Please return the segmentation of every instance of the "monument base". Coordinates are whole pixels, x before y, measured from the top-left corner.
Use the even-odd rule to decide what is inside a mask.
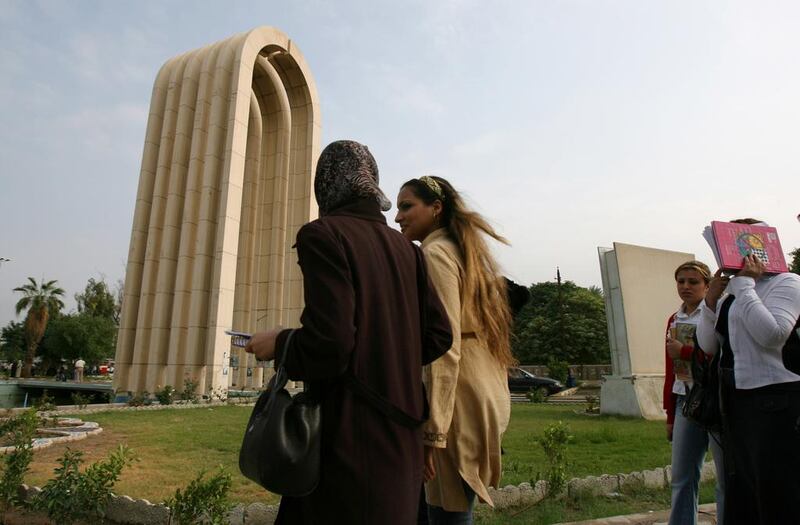
[[[667,418],[662,406],[664,374],[637,374],[639,375],[615,376],[604,376],[601,384],[600,407],[601,414],[632,416],[652,420],[662,420]]]

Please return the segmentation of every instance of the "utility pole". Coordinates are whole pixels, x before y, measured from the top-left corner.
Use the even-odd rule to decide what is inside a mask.
[[[557,282],[558,314],[559,345],[560,345],[561,356],[565,355],[564,332],[563,305],[562,284],[560,272],[560,268],[557,266]]]

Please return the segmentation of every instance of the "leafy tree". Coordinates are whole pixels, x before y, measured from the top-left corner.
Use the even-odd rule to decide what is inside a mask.
[[[83,293],[75,295],[79,313],[97,317],[103,317],[111,319],[117,324],[119,323],[119,305],[104,279],[96,280],[90,277]]]
[[[61,316],[51,322],[42,341],[40,354],[44,361],[45,368],[59,365],[62,359],[72,360],[81,357],[90,365],[96,364],[102,360],[114,356],[116,341],[117,327],[112,319],[102,316],[93,316],[86,313]]]
[[[11,320],[8,325],[4,327],[0,331],[0,354],[2,358],[11,361],[16,361],[24,358],[26,348],[24,323]]]
[[[64,296],[64,290],[56,286],[57,280],[38,283],[30,276],[27,283],[13,290],[24,295],[16,304],[15,309],[18,316],[22,311],[27,310],[25,322],[26,352],[22,373],[22,377],[30,377],[33,361],[35,357],[37,348],[44,335],[49,319],[53,313],[57,314],[65,306],[60,298]]]
[[[558,283],[546,282],[535,284],[530,287],[531,299],[516,318],[514,327],[513,348],[516,356],[523,363],[545,364],[549,362],[564,361],[574,364],[593,364],[608,363],[610,359],[604,301],[602,291],[596,287],[587,288],[581,287],[570,281],[561,284],[560,296]]]
[[[789,271],[800,275],[800,248],[797,248],[788,254],[792,257],[792,259],[789,265]]]

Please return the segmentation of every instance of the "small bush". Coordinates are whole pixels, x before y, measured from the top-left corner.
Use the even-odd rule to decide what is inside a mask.
[[[198,403],[199,400],[197,391],[199,383],[191,378],[188,377],[184,379],[184,387],[182,392],[180,396],[181,400],[192,403]]]
[[[586,413],[593,414],[600,414],[599,396],[587,395],[585,397],[587,405],[588,405],[586,409]]]
[[[161,405],[171,405],[173,401],[175,393],[175,389],[170,385],[166,385],[165,387],[156,390],[154,394],[156,398]]]
[[[216,387],[218,388],[210,389],[208,394],[207,399],[209,403],[216,401],[223,402],[227,400],[227,389],[220,387]]]
[[[0,435],[10,437],[10,442],[14,449],[2,457],[2,474],[0,478],[0,504],[4,510],[22,503],[19,499],[18,492],[33,458],[33,442],[39,421],[35,410],[30,409],[23,412],[15,417],[9,419],[0,426]]]
[[[559,421],[558,423],[552,424],[545,428],[543,436],[538,440],[544,451],[548,464],[548,470],[546,479],[548,483],[548,496],[555,496],[562,492],[567,482],[567,445],[572,439],[568,427],[563,422]]]
[[[89,403],[91,399],[91,396],[85,396],[77,392],[71,393],[72,404],[83,410]]]
[[[221,466],[218,471],[207,479],[205,479],[205,472],[201,472],[184,490],[178,489],[173,497],[164,502],[170,509],[170,522],[179,525],[189,525],[197,523],[206,523],[212,525],[220,525],[227,524],[227,514],[232,506],[228,498],[228,493],[231,487],[231,476]]]
[[[132,452],[121,444],[107,459],[92,464],[81,474],[79,466],[83,463],[82,452],[67,449],[64,454],[58,461],[59,465],[54,471],[55,477],[47,482],[42,488],[42,492],[31,500],[30,505],[33,510],[44,512],[55,523],[68,525],[80,520],[95,522],[90,518],[101,517],[111,496],[111,492],[123,469],[134,460]]]
[[[127,402],[128,406],[132,406],[136,407],[141,406],[147,406],[152,405],[152,399],[148,391],[144,390],[135,394],[129,391],[128,394],[128,400]]]
[[[531,389],[525,394],[528,400],[533,403],[543,403],[546,399],[547,396],[545,394],[542,390],[537,388],[538,389]]]
[[[42,396],[36,399],[33,404],[33,408],[37,411],[42,412],[51,411],[57,409],[53,398],[48,395],[47,389],[44,389],[42,395]]]

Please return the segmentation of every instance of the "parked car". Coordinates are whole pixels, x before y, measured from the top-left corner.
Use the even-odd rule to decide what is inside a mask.
[[[508,369],[508,380],[509,390],[513,393],[526,393],[532,390],[538,390],[545,395],[552,395],[565,389],[564,385],[559,381],[549,378],[536,376],[518,367]]]

